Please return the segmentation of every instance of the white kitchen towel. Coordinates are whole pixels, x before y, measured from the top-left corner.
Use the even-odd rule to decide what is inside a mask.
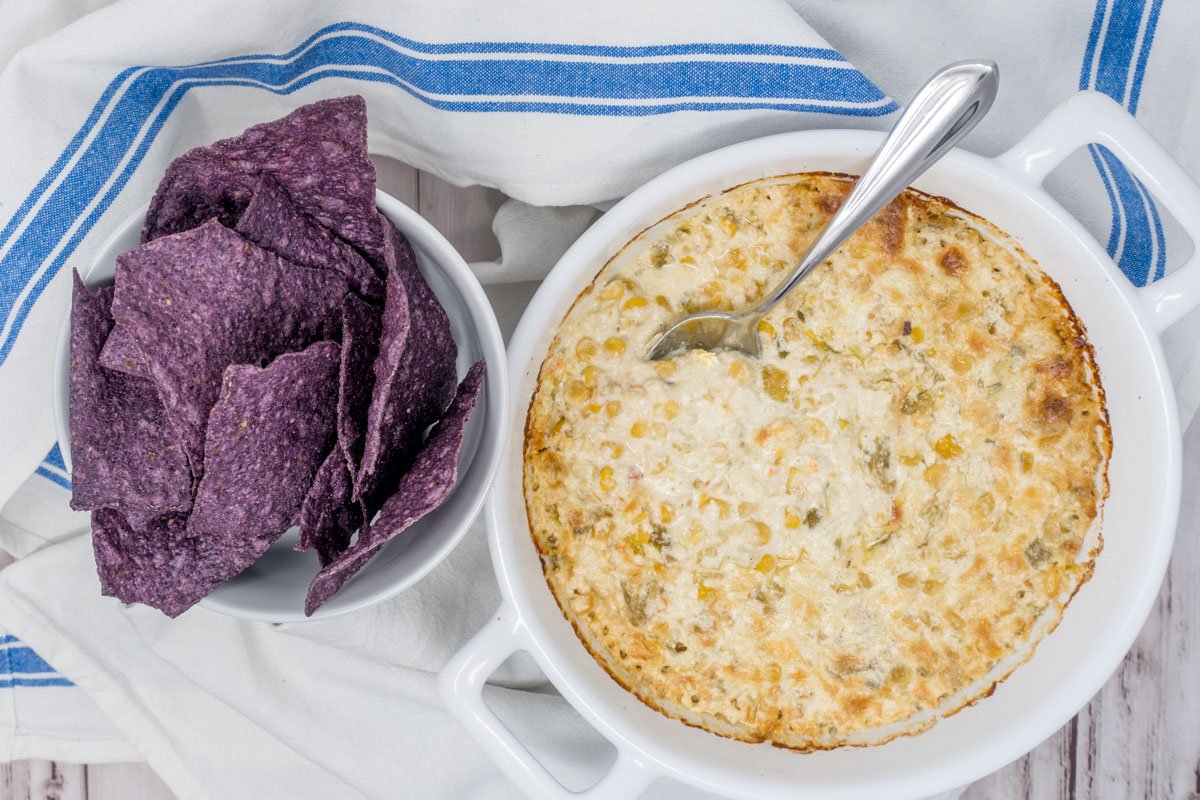
[[[1073,90],[1096,87],[1124,103],[1193,174],[1200,174],[1198,71],[1200,7],[1182,0],[957,3],[917,0],[795,1],[699,0],[575,5],[527,0],[506,4],[330,2],[125,0],[109,5],[51,0],[19,6],[0,0],[0,363],[0,545],[24,558],[0,573],[0,624],[73,686],[0,688],[20,713],[0,714],[0,752],[32,731],[59,749],[36,751],[72,761],[121,756],[125,740],[183,797],[507,797],[514,792],[441,708],[434,687],[434,673],[486,618],[499,599],[479,526],[450,558],[417,587],[382,605],[344,618],[298,626],[244,624],[196,608],[176,621],[99,596],[83,524],[69,510],[49,412],[50,356],[66,309],[69,268],[84,268],[109,231],[146,201],[165,163],[188,147],[224,136],[314,99],[354,92],[367,96],[372,149],[459,182],[493,185],[515,198],[496,218],[503,258],[477,269],[487,281],[524,280],[540,275],[601,206],[678,161],[727,143],[782,130],[838,126],[886,127],[896,106],[938,65],[962,57],[992,57],[1001,63],[1003,89],[994,111],[965,144],[989,155],[1005,148]],[[1085,222],[1137,284],[1153,280],[1190,253],[1190,244],[1132,176],[1104,151],[1082,152],[1053,177],[1051,187]],[[550,765],[579,786],[602,771],[607,746],[554,696],[527,662],[516,661],[496,676],[492,702]],[[1186,422],[1200,400],[1194,317],[1172,331],[1168,349]],[[38,692],[58,712],[39,715],[21,692]],[[108,756],[77,744],[81,730],[111,746]],[[111,732],[77,699],[81,691],[108,717]],[[653,795],[697,796],[658,785]]]

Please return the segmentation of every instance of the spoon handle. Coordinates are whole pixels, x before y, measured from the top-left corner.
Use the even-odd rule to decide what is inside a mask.
[[[754,308],[755,316],[763,316],[817,266],[965,136],[987,112],[993,103],[998,88],[998,66],[991,60],[956,62],[945,67],[928,80],[905,109],[867,169],[837,212],[800,259],[792,273]]]

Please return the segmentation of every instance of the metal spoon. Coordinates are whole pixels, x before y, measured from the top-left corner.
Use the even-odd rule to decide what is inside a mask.
[[[991,107],[998,88],[998,67],[993,61],[983,60],[951,63],[930,78],[911,100],[855,187],[788,276],[758,304],[736,312],[708,311],[687,316],[669,325],[648,350],[647,360],[661,360],[686,349],[737,350],[756,358],[761,352],[756,324],[799,283],[859,229],[937,161],[977,124]]]

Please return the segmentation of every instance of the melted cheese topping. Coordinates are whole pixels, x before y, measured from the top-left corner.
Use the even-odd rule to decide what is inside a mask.
[[[868,733],[934,712],[946,713],[986,692],[999,665],[1048,630],[1089,572],[1096,553],[1084,544],[1103,501],[1109,441],[1105,406],[1083,330],[1053,283],[997,230],[940,200],[908,191],[847,243],[761,323],[762,358],[696,351],[654,364],[642,358],[658,330],[687,311],[748,306],[774,286],[837,207],[851,184],[836,175],[801,175],[744,185],[670,218],[604,268],[565,317],[543,365],[525,432],[525,492],[531,528],[553,594],[591,652],[617,680],[654,708],[724,735],[807,750],[870,741]]]

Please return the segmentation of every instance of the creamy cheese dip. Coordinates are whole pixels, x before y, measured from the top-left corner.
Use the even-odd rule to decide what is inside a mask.
[[[851,184],[844,177],[813,174],[747,184],[685,210],[635,241],[603,270],[566,315],[543,365],[525,433],[525,492],[532,533],[557,602],[596,658],[615,678],[652,707],[724,735],[809,750],[857,742],[868,732],[936,710],[946,714],[988,689],[990,672],[1045,631],[1089,573],[1098,547],[1087,538],[1103,502],[1109,435],[1103,397],[1085,334],[1054,284],[1000,232],[941,200],[908,191],[846,244],[761,323],[762,358],[696,351],[657,364],[642,357],[658,331],[687,311],[748,306],[774,287],[834,211]]]

